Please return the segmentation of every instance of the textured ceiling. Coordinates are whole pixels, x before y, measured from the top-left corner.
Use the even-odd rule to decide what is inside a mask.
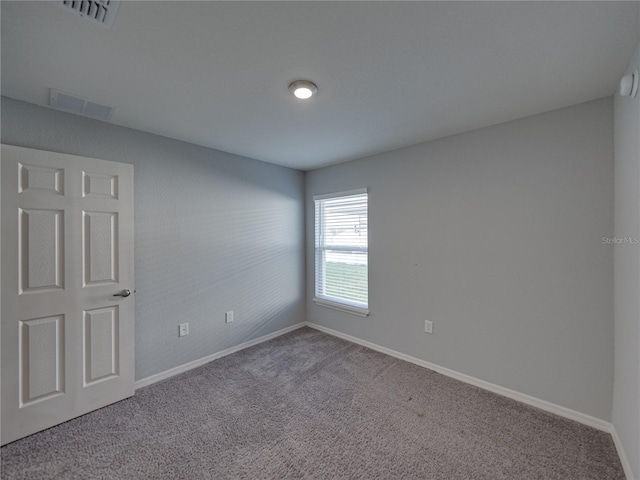
[[[115,107],[114,123],[282,165],[307,170],[611,95],[639,39],[639,2],[123,2],[111,30],[92,24],[49,2],[2,2],[2,95],[46,106],[51,87]],[[320,94],[308,102],[296,101],[287,90],[288,83],[299,78],[316,81]]]

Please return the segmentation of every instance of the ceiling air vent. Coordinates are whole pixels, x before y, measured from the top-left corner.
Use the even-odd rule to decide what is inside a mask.
[[[104,26],[110,29],[112,25],[121,0],[90,0],[92,1],[82,0],[75,1],[69,0],[64,0],[57,3],[67,10],[74,13],[79,16]]]
[[[50,90],[50,104],[53,108],[67,112],[76,114],[104,121],[109,121],[113,114],[114,108],[89,101],[85,99],[53,89]]]

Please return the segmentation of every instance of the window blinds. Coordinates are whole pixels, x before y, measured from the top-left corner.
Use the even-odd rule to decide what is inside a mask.
[[[361,308],[368,309],[368,196],[365,189],[351,192],[314,197],[315,206],[315,294],[317,298]]]

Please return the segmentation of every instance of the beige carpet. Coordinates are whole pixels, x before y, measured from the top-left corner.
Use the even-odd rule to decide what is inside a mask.
[[[590,479],[599,480],[624,478],[610,435],[468,385],[436,373],[308,328],[304,328],[138,391],[134,397],[1,448],[3,479],[450,479]]]

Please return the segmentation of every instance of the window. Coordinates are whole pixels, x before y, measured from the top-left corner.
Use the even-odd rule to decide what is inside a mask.
[[[315,208],[315,296],[314,301],[318,304],[363,316],[368,316],[368,197],[366,189],[325,195],[314,196]]]

